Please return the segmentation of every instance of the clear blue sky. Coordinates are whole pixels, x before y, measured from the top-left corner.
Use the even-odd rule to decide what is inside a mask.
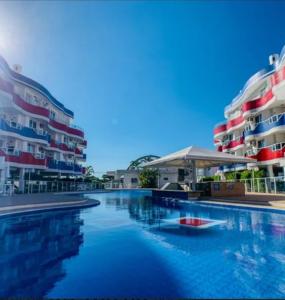
[[[121,1],[88,1],[14,2],[10,3],[0,1],[0,51],[10,64],[19,63],[23,66],[23,73],[45,85],[53,95],[75,113],[75,122],[85,128],[88,144],[88,164],[94,165],[97,172],[127,167],[129,162],[141,155],[150,154],[163,155],[191,144],[212,148],[212,132],[214,124],[223,120],[223,109],[238,92],[249,77],[267,64],[269,54],[279,52],[285,42],[285,29],[284,24],[285,2],[207,1],[165,1],[149,2]]]

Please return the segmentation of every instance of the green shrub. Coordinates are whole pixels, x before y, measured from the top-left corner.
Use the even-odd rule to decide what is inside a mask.
[[[142,188],[153,188],[157,187],[157,179],[158,173],[156,170],[148,169],[143,169],[139,175],[139,177],[140,183]]]
[[[225,176],[226,180],[235,180],[237,176],[236,177],[236,172],[229,172],[225,173]]]
[[[252,171],[248,170],[245,170],[241,172],[240,175],[240,179],[250,179],[252,176]]]
[[[214,181],[214,176],[207,176],[203,177],[201,181],[204,182]]]

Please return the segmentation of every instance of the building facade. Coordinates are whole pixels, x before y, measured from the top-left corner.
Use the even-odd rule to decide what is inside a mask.
[[[137,169],[129,169],[125,170],[108,171],[106,174],[110,179],[110,181],[104,185],[107,188],[139,188],[141,185],[139,177],[141,170]],[[190,170],[188,170],[177,168],[161,168],[158,173],[157,184],[157,188],[162,188],[165,184],[170,183],[178,183],[182,185],[188,184],[192,177],[188,174]],[[197,169],[197,175],[199,179],[205,176],[209,176],[214,174],[214,171],[210,169]]]
[[[26,174],[31,172],[43,176],[55,176],[59,177],[66,176],[80,176],[84,171],[82,165],[86,159],[86,155],[82,152],[87,145],[83,130],[73,125],[72,125],[74,114],[61,103],[53,97],[49,91],[43,86],[35,81],[21,74],[21,67],[17,65],[12,70],[9,66],[4,58],[0,56],[0,184],[8,181],[6,180],[18,178],[21,183],[24,179]]]
[[[269,56],[269,66],[253,75],[246,83],[240,92],[224,110],[225,121],[215,126],[214,131],[214,143],[218,150],[237,155],[247,156],[256,159],[257,163],[250,166],[265,170],[268,177],[285,175],[285,159],[284,155],[285,151],[285,46],[280,55],[274,54]],[[247,168],[243,165],[224,168],[224,171],[240,170]]]

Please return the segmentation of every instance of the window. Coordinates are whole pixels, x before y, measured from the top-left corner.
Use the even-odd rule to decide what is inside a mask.
[[[50,117],[53,121],[55,119],[56,115],[54,111],[50,111]]]
[[[32,120],[30,120],[29,123],[29,127],[33,129],[36,129],[37,128],[37,124],[36,121]]]
[[[29,153],[35,153],[35,145],[30,144],[29,142],[28,145],[27,149]]]
[[[280,116],[277,115],[273,115],[275,116],[270,117],[269,121],[269,125],[271,123],[274,123],[278,121],[278,117]]]
[[[168,177],[164,177],[163,179],[164,181],[168,181]]]
[[[257,124],[261,122],[262,122],[262,114],[258,114],[260,115],[255,116],[255,123]]]
[[[9,154],[13,154],[14,150],[15,150],[15,146],[13,145],[8,145],[7,149],[8,153]]]
[[[258,148],[262,148],[265,147],[265,140],[264,139],[259,141],[258,142]]]
[[[33,97],[30,93],[26,93],[26,101],[29,103],[33,104]]]
[[[245,129],[246,132],[251,130],[251,126],[248,124],[246,124]]]
[[[183,182],[185,178],[185,173],[184,169],[178,169],[178,180],[179,182]]]
[[[131,178],[131,183],[137,183],[138,181],[138,179],[136,178]]]

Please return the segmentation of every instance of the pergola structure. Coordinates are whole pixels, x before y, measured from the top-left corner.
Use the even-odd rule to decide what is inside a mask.
[[[226,153],[216,151],[198,147],[191,146],[181,150],[144,164],[144,167],[151,168],[164,168],[168,167],[185,168],[192,169],[192,176],[193,190],[197,182],[197,175],[196,168],[202,168],[217,167],[232,164],[255,164],[256,160],[249,158],[241,156],[237,156]]]

